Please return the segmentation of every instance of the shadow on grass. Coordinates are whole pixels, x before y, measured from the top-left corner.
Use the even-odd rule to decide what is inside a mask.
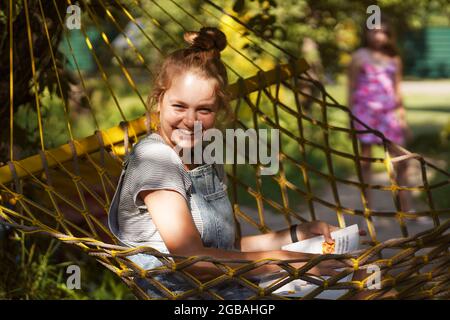
[[[450,113],[450,107],[447,105],[441,105],[443,106],[424,107],[409,107],[407,111],[410,112],[429,112]]]

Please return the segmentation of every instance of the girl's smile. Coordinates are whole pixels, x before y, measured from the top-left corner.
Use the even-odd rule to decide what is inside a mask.
[[[195,135],[194,128],[196,123],[200,124],[202,133],[206,130],[214,127],[217,110],[218,109],[215,96],[216,82],[214,79],[206,79],[191,71],[187,71],[173,78],[169,89],[166,90],[159,103],[157,109],[160,113],[160,126],[159,133],[167,143],[173,147],[178,146],[184,148],[191,148],[198,142],[195,138],[202,135]]]

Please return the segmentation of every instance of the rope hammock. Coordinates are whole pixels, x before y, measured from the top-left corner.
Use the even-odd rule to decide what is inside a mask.
[[[313,299],[326,290],[349,290],[340,299],[346,299],[359,292],[370,292],[368,299],[376,299],[395,287],[397,299],[450,299],[449,244],[450,208],[440,208],[435,202],[436,193],[450,186],[450,174],[429,162],[420,154],[412,153],[387,139],[382,133],[367,126],[354,116],[349,108],[340,104],[328,94],[323,85],[309,76],[307,62],[268,40],[226,10],[208,1],[201,7],[202,15],[196,15],[181,1],[150,1],[155,13],[140,1],[108,1],[115,4],[115,12],[102,0],[96,10],[103,10],[105,18],[125,40],[129,50],[151,82],[153,75],[138,42],[130,38],[118,22],[118,12],[136,26],[147,45],[152,46],[155,57],[164,56],[165,51],[141,24],[150,25],[172,39],[174,48],[182,42],[181,36],[188,23],[198,27],[215,24],[228,35],[229,44],[223,55],[231,80],[232,109],[236,116],[233,129],[264,128],[280,129],[279,172],[272,176],[260,175],[261,165],[227,165],[227,173],[237,232],[240,238],[244,227],[258,233],[274,232],[268,221],[274,217],[280,227],[318,219],[319,208],[326,209],[326,220],[342,228],[354,222],[368,231],[368,239],[360,244],[363,248],[351,255],[323,255],[308,261],[303,267],[296,269],[287,260],[265,259],[257,261],[217,259],[205,256],[184,257],[162,253],[150,247],[122,248],[104,223],[124,160],[135,143],[155,129],[156,117],[147,107],[133,73],[116,50],[94,11],[87,9],[83,14],[100,33],[101,40],[117,63],[107,68],[102,64],[90,34],[82,22],[80,31],[98,70],[99,80],[105,87],[121,120],[119,125],[102,130],[97,108],[91,104],[89,90],[92,83],[81,69],[64,22],[65,8],[73,3],[69,0],[61,5],[54,1],[35,1],[36,7],[30,7],[30,1],[23,1],[23,11],[17,13],[9,0],[10,84],[10,161],[0,168],[0,222],[28,233],[42,233],[80,248],[122,279],[140,299],[153,299],[134,282],[135,277],[145,278],[168,299],[186,299],[200,294],[207,298],[223,299],[211,289],[225,283],[236,282],[255,292],[251,299],[292,299],[272,292],[293,280],[301,279],[318,286],[302,299]],[[46,13],[54,10],[68,48],[68,56],[72,59],[78,83],[88,102],[88,109],[95,125],[94,135],[75,139],[72,127],[74,122],[67,99],[62,99],[61,104],[67,129],[68,143],[52,148],[46,148],[44,123],[40,98],[44,93],[39,88],[33,34],[39,34],[47,47],[49,67],[57,78],[58,90],[64,96],[57,70],[62,66],[57,64],[54,39],[47,24]],[[17,43],[13,42],[13,19],[25,21],[33,82],[30,91],[35,97],[40,147],[34,155],[21,159],[13,158],[14,130],[13,123],[14,87],[19,79],[13,68]],[[264,289],[247,279],[245,273],[265,264],[276,264],[287,272],[286,276]],[[109,74],[113,68],[120,77],[122,86],[129,86],[141,105],[141,117],[130,119]],[[327,279],[313,277],[307,272],[321,261],[332,258],[352,260],[354,265]],[[380,289],[368,290],[368,280],[337,282],[355,270],[367,268],[369,264],[376,264],[384,273]],[[362,157],[358,145],[357,134],[373,134],[382,139],[382,157]],[[224,274],[203,283],[183,269],[202,261],[212,262]],[[156,274],[176,273],[195,288],[176,295],[155,279]],[[416,165],[421,170],[416,185],[398,185],[396,178],[397,165],[402,162]],[[144,270],[126,258],[137,253],[152,254],[162,262],[164,266],[151,270]],[[362,161],[371,163],[389,179],[387,184],[372,184],[362,179]],[[392,210],[377,210],[368,207],[366,192],[381,192],[392,199]],[[424,207],[403,211],[399,197],[401,191],[423,195]],[[347,206],[341,191],[345,187],[362,202],[360,207]],[[260,56],[253,58],[247,50],[241,49],[231,39],[248,43],[260,49]],[[354,173],[352,178],[340,173],[339,163],[348,163]],[[159,19],[175,21],[176,29],[164,30]],[[387,220],[393,232],[386,238],[380,220]],[[331,196],[325,196],[317,190],[317,180],[322,188],[329,188]],[[353,122],[360,122],[367,130],[355,130]],[[425,221],[421,228],[410,226],[418,219]],[[34,16],[41,17],[42,24],[29,23]],[[225,262],[239,263],[239,267],[232,269]],[[430,177],[441,177],[440,181],[431,184]],[[323,159],[323,167],[318,167],[316,159]],[[311,102],[307,111],[303,106],[305,101]],[[312,96],[310,88],[320,93]],[[347,141],[344,146],[335,141]]]

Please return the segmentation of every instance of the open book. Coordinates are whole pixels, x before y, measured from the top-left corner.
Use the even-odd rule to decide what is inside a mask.
[[[327,253],[342,254],[358,250],[359,246],[359,229],[357,224],[331,232],[331,236],[335,241],[334,245],[327,244],[323,235],[311,238],[297,242],[288,244],[282,247],[283,250],[308,253],[317,254],[323,254]],[[291,297],[302,297],[314,290],[317,286],[300,279],[296,279],[277,289],[273,293],[284,296]],[[258,285],[265,288],[289,273],[283,270],[282,271],[263,277]],[[336,299],[346,293],[347,289],[342,290],[326,290],[316,297],[323,299]],[[347,276],[338,281],[340,282],[352,281],[353,272]]]

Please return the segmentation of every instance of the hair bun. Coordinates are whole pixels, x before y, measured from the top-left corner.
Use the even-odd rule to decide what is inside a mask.
[[[214,27],[202,27],[199,32],[195,31],[189,31],[184,33],[184,40],[191,45],[192,48],[196,48],[202,50],[208,51],[209,50],[216,50],[219,52],[225,49],[227,42],[226,37],[224,33],[218,29]]]

